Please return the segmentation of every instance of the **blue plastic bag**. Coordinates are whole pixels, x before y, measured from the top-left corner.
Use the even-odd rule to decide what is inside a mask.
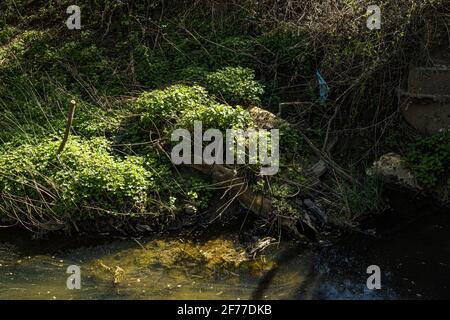
[[[326,104],[330,90],[330,88],[324,79],[319,70],[316,70],[316,74],[317,80],[319,84],[320,94],[320,104],[322,105]]]

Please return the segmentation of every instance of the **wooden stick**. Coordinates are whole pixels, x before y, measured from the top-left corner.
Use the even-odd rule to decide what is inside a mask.
[[[67,121],[66,127],[63,139],[58,149],[57,154],[57,155],[61,153],[63,150],[67,142],[72,124],[76,106],[76,102],[75,100],[71,100],[71,105],[70,105],[67,117],[68,118]]]

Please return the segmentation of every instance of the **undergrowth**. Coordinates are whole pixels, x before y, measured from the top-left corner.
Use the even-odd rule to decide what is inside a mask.
[[[437,135],[418,139],[411,147],[408,153],[406,154],[405,159],[418,181],[425,187],[431,189],[439,185],[443,185],[450,189],[450,133],[442,133]]]
[[[213,194],[204,178],[188,179],[179,175],[161,149],[174,127],[192,128],[194,120],[202,120],[205,128],[245,128],[255,126],[246,108],[255,105],[275,110],[281,101],[309,102],[311,123],[305,122],[305,130],[319,151],[324,150],[333,135],[345,130],[379,139],[396,110],[395,92],[410,61],[428,54],[428,50],[448,37],[448,8],[444,0],[382,1],[378,3],[383,13],[383,28],[378,31],[369,31],[366,26],[368,0],[344,1],[340,0],[284,2],[262,1],[179,1],[172,3],[150,0],[136,2],[108,0],[78,1],[82,14],[82,30],[69,30],[64,26],[66,6],[54,1],[42,3],[20,0],[5,0],[0,3],[0,164],[1,219],[21,222],[28,227],[51,221],[59,226],[65,222],[109,216],[151,216],[179,214],[186,203],[206,210]],[[292,198],[305,196],[310,192],[305,167],[311,152],[303,137],[288,127],[282,129],[281,176],[277,183],[252,176],[248,177],[257,190],[272,194],[278,202],[280,214],[299,215],[299,207]],[[408,156],[409,164],[424,186],[431,187],[439,183],[448,172],[448,136],[440,136],[419,141]],[[336,212],[352,219],[377,208],[378,186],[370,181],[344,182],[338,177],[328,205]],[[72,99],[77,103],[70,139],[64,151],[58,156],[56,152],[67,122],[67,108]],[[328,101],[320,106],[316,72],[320,70],[331,90]],[[364,144],[363,161],[373,157],[376,147]]]

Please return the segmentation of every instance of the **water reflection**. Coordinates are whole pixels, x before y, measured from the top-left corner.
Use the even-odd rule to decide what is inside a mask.
[[[318,248],[298,248],[295,244],[285,243],[272,247],[255,261],[244,258],[243,251],[230,237],[224,236],[215,239],[197,243],[183,239],[154,239],[140,240],[138,244],[132,240],[118,240],[94,246],[84,246],[73,249],[59,250],[55,253],[36,252],[27,256],[17,247],[8,242],[3,242],[0,261],[0,299],[7,299],[307,299],[326,298],[330,299],[351,298],[378,298],[377,294],[364,291],[365,279],[352,272],[353,266],[337,256],[330,260],[330,253]],[[82,271],[82,290],[70,290],[66,289],[67,267],[72,264],[80,266]],[[122,281],[115,283],[114,272],[117,267],[123,270]]]
[[[233,233],[197,240],[180,237],[160,239],[118,239],[104,238],[100,241],[83,238],[74,240],[32,240],[27,236],[21,235],[12,239],[10,233],[0,232],[0,299],[399,299],[450,298],[450,215],[445,211],[438,214],[425,215],[406,228],[378,238],[361,235],[352,235],[332,246],[300,246],[294,243],[283,243],[270,247],[255,261],[249,260]],[[382,271],[382,290],[370,290],[366,289],[367,267],[373,264],[379,265]],[[80,265],[82,272],[82,290],[68,290],[66,286],[68,265]],[[114,273],[118,266],[124,272],[118,283],[114,283]]]

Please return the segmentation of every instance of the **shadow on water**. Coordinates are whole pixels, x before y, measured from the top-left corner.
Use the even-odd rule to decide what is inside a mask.
[[[283,266],[285,266],[291,262],[296,262],[300,254],[299,248],[287,248],[282,250],[282,252],[277,255],[274,260],[274,266],[261,277],[255,290],[252,294],[251,299],[256,300],[260,300],[265,297],[265,293],[269,291],[273,281],[277,276],[281,272],[283,272]],[[302,275],[304,279],[301,283],[297,291],[301,290],[303,288],[307,288],[311,286],[314,282],[315,277],[311,274],[312,270],[312,266],[310,264],[305,271],[305,266],[297,266],[300,268],[298,270]]]
[[[241,248],[234,231],[197,238],[191,241],[181,236],[158,238],[123,239],[110,237],[94,238],[54,238],[46,240],[31,240],[29,234],[0,230],[0,299],[406,299],[421,299],[450,298],[450,216],[448,210],[434,207],[433,203],[403,195],[391,194],[391,210],[367,223],[367,228],[376,228],[377,237],[360,234],[347,234],[337,243],[327,246],[303,246],[290,242],[283,242],[266,250],[263,259],[252,264],[234,263],[240,259]],[[81,267],[83,278],[81,290],[67,290],[66,285],[66,268],[73,263]],[[378,265],[381,270],[381,290],[370,290],[366,288],[367,268],[371,265]],[[118,270],[124,271],[123,280],[118,284],[113,283]]]
[[[348,234],[335,245],[310,249],[286,248],[275,259],[275,266],[261,277],[256,290],[252,294],[252,299],[263,299],[277,275],[283,274],[290,265],[295,265],[297,269],[305,278],[296,289],[291,299],[450,299],[450,213],[448,208],[437,207],[431,199],[420,199],[413,196],[396,192],[392,192],[389,196],[391,210],[365,223],[367,228],[377,229],[377,236],[370,236],[363,234]],[[371,275],[366,272],[370,265],[380,266],[382,287],[380,290],[369,290],[366,284],[367,278]]]

